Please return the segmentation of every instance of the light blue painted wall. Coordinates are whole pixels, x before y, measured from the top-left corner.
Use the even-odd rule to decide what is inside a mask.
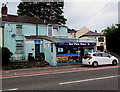
[[[25,58],[27,61],[28,59],[28,55],[29,53],[33,53],[34,58],[35,56],[35,44],[33,43],[25,43],[24,46]],[[26,42],[26,41],[25,40],[25,42]]]
[[[24,36],[36,35],[36,25],[30,24],[21,24],[23,25],[22,30]]]
[[[43,44],[42,42],[43,47],[43,51],[45,55],[45,60],[52,65],[52,59],[51,46],[51,42],[47,41],[48,40],[43,40]],[[48,47],[46,47],[46,44],[48,44]]]
[[[47,35],[47,26],[45,25],[39,25],[38,30],[38,35]]]
[[[23,56],[25,56],[27,60],[28,54],[29,53],[33,53],[34,57],[35,56],[35,45],[33,44],[26,44],[25,41],[24,36],[36,35],[36,25],[31,24],[27,24],[13,23],[5,23],[4,32],[4,47],[8,47],[15,57],[18,56],[18,57]],[[51,44],[50,47],[46,48],[44,48],[44,43],[52,43],[46,40],[43,40],[43,44],[41,44],[40,49],[41,47],[40,52],[44,52],[46,57],[47,58],[45,58],[47,62],[48,62],[52,65],[55,65],[56,63],[56,61],[54,57],[55,57],[56,53],[56,48],[54,45],[54,52],[51,52]],[[23,40],[24,44],[24,53],[22,54],[16,54],[16,40]],[[38,34],[41,35],[46,35],[47,37],[47,26],[45,25],[39,25],[38,28]],[[16,34],[16,25],[23,25],[22,27],[22,31],[23,35],[17,35],[14,37],[12,37],[12,34]],[[67,28],[65,27],[61,27],[59,28],[60,36],[67,36]],[[32,50],[33,48],[34,50]]]
[[[10,49],[10,51],[14,54],[15,54],[16,44],[16,40],[15,42],[16,39],[12,37],[12,34],[16,34],[15,29],[16,31],[16,25],[14,24],[6,23],[4,29],[4,47],[8,47],[6,48]]]
[[[61,27],[59,28],[60,36],[68,36],[67,33],[67,28],[65,27]]]
[[[53,48],[52,57],[52,65],[55,66],[57,65],[57,61],[56,52],[56,48],[55,44],[53,44]]]

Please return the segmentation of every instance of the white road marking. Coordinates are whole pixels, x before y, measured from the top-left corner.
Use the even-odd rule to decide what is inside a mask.
[[[63,85],[68,84],[77,83],[84,82],[96,80],[106,79],[110,78],[119,77],[120,75],[116,75],[114,76],[110,76],[97,78],[90,79],[80,80],[76,81],[64,82],[59,83],[59,85]]]
[[[1,91],[11,91],[18,90],[18,88],[14,88],[10,89],[4,89]]]
[[[15,88],[11,89],[7,89],[11,91],[12,90],[18,90],[18,88]]]

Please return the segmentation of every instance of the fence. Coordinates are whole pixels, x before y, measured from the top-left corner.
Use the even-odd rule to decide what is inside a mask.
[[[23,56],[15,56],[17,57],[13,56],[10,58],[11,63],[12,62],[17,61],[25,61],[25,58],[27,57]]]

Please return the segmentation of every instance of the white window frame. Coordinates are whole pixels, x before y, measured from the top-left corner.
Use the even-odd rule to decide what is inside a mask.
[[[19,54],[23,53],[23,41],[16,41],[16,53]]]
[[[48,36],[52,36],[53,26],[52,25],[48,25],[47,30],[47,34]],[[49,35],[49,29],[51,26],[51,35]]]
[[[53,27],[53,30],[52,30],[52,36],[60,36],[60,34],[59,34],[59,27]],[[55,28],[56,30],[54,30]],[[55,35],[54,33],[56,33]],[[56,32],[53,31],[56,31]],[[56,31],[57,30],[57,31]]]
[[[105,40],[105,38],[103,37],[98,37],[98,42],[104,42]],[[102,40],[99,38],[104,38]]]
[[[16,35],[22,35],[22,25],[16,25]]]

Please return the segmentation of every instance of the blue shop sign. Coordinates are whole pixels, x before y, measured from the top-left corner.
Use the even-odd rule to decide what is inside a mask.
[[[34,40],[34,44],[40,44],[40,40]]]
[[[96,44],[97,43],[93,43],[83,42],[71,42],[67,43],[56,43],[57,46],[95,46]]]

